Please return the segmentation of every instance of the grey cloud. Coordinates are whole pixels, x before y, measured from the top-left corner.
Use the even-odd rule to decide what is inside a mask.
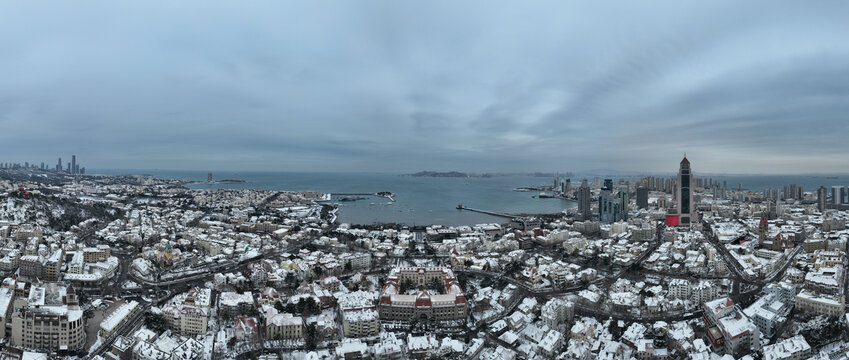
[[[91,167],[268,170],[416,171],[421,169],[484,171],[578,170],[603,167],[637,171],[670,171],[685,150],[701,172],[822,172],[849,167],[849,155],[841,136],[849,126],[849,44],[845,40],[847,3],[746,2],[592,3],[537,2],[525,4],[481,2],[264,2],[237,3],[188,1],[155,4],[96,1],[45,5],[26,2],[0,2],[0,136],[1,161],[55,161],[56,156],[75,153]]]

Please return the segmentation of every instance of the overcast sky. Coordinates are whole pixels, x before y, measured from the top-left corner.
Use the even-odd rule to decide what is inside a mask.
[[[849,172],[849,2],[712,1],[608,2],[307,1],[296,3],[277,1],[178,1],[154,2],[96,1],[76,2],[0,1],[0,161],[56,162],[58,155],[68,160],[72,153],[88,168],[335,171],[577,171],[598,168],[654,172],[672,172],[685,151],[697,172],[767,173]]]

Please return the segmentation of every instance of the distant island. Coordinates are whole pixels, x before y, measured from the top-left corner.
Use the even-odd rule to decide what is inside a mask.
[[[459,172],[455,171],[447,172],[423,171],[411,174],[403,174],[400,176],[419,177],[442,177],[459,178],[472,177],[476,177],[469,174]]]

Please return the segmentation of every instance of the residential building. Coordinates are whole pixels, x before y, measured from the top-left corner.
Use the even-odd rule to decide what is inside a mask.
[[[689,280],[683,279],[674,279],[670,281],[668,288],[669,295],[675,298],[680,299],[686,299],[690,298],[691,294],[691,284]]]
[[[763,355],[763,360],[797,360],[808,359],[812,354],[812,348],[801,334],[796,336],[786,339],[771,345],[764,346],[762,351]]]
[[[131,301],[121,305],[105,318],[100,325],[100,336],[103,338],[107,338],[113,334],[115,330],[119,329],[121,326],[132,318],[139,308],[139,303],[135,301]]]
[[[758,328],[744,312],[728,298],[726,297],[703,303],[703,320],[706,328],[705,337],[716,351],[732,355],[736,358],[760,350],[760,332]]]
[[[559,298],[554,298],[545,303],[541,310],[541,319],[545,325],[552,329],[557,329],[559,324],[562,324],[571,322],[574,315],[574,305],[571,301]]]
[[[19,262],[19,275],[24,278],[28,280],[33,280],[38,279],[42,277],[43,265],[42,258],[36,255],[25,255],[20,257]]]
[[[266,311],[265,337],[269,339],[298,339],[302,338],[303,324],[303,318],[287,313],[279,313],[272,307]]]
[[[342,319],[343,332],[346,337],[367,337],[379,335],[380,329],[379,316],[376,305],[376,298],[374,293],[365,291],[355,291],[340,296],[337,300]]]
[[[820,294],[810,290],[806,289],[796,295],[795,307],[798,311],[807,312],[830,317],[839,318],[845,314],[845,298],[841,295],[834,295]]]
[[[254,307],[254,300],[251,292],[245,292],[240,294],[235,292],[223,292],[219,294],[218,305],[219,315],[234,318],[248,313]]]

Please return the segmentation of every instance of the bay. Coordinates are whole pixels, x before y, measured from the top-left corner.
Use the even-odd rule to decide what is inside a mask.
[[[458,204],[471,208],[501,213],[517,214],[522,213],[556,213],[576,206],[575,202],[561,199],[547,198],[536,198],[537,192],[517,192],[511,190],[518,187],[547,185],[553,182],[553,178],[524,175],[513,175],[488,177],[450,178],[411,177],[385,173],[329,173],[307,172],[212,172],[215,180],[233,179],[246,181],[238,184],[188,184],[189,189],[254,189],[284,191],[316,190],[325,193],[374,193],[386,190],[395,194],[395,203],[381,197],[367,197],[358,201],[340,202],[339,222],[356,224],[399,223],[413,226],[437,224],[453,226],[495,222],[502,223],[508,219],[469,211],[456,209]],[[120,170],[98,169],[91,173],[114,175],[142,173],[165,179],[175,179],[206,182],[208,172],[163,170]]]

